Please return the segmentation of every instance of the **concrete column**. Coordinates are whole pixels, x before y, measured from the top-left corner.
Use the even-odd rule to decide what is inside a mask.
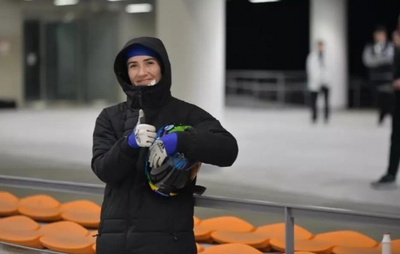
[[[172,67],[172,94],[178,98],[196,104],[209,112],[213,115],[218,118],[222,117],[224,104],[225,70],[225,0],[158,0],[156,10],[156,35],[165,43],[170,59]]]
[[[347,0],[312,0],[310,7],[310,49],[315,48],[315,40],[322,39],[326,45],[327,63],[331,71],[330,75],[331,79],[331,104],[333,108],[344,108],[347,104],[348,69],[347,60],[347,32],[346,25],[347,21],[346,10],[346,6]]]

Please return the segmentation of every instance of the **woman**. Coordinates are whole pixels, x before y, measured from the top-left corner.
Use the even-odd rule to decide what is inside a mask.
[[[171,84],[171,67],[166,50],[160,39],[149,37],[141,37],[130,40],[117,55],[114,65],[114,70],[120,85],[127,96],[125,102],[103,109],[96,121],[93,137],[93,149],[92,168],[94,172],[106,185],[96,246],[98,254],[123,253],[141,254],[158,253],[172,254],[181,253],[197,253],[193,230],[193,218],[194,206],[193,193],[195,181],[188,180],[187,184],[176,196],[168,197],[158,195],[151,190],[144,172],[146,163],[155,168],[159,167],[167,157],[176,152],[182,153],[186,158],[196,161],[221,166],[231,166],[236,159],[238,151],[236,139],[222,127],[218,120],[201,108],[173,97],[170,92]],[[186,130],[165,135],[160,139],[155,140],[157,130],[170,123],[192,126]]]

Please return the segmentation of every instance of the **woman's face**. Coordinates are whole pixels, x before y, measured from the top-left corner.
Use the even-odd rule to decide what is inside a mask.
[[[161,70],[160,66],[158,62],[155,57],[149,56],[134,56],[129,58],[127,62],[128,72],[129,78],[132,84],[136,86],[151,86],[157,83],[161,80]]]

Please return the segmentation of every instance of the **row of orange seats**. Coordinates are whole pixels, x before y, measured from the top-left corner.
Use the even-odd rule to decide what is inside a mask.
[[[0,241],[27,247],[41,249],[46,248],[55,251],[66,253],[95,254],[95,236],[98,230],[90,230],[98,227],[100,218],[100,206],[95,203],[88,200],[79,200],[62,203],[50,196],[44,194],[28,196],[21,199],[8,192],[0,191],[0,216],[3,217],[0,221]],[[40,224],[38,222],[47,222]]]
[[[14,195],[8,192],[0,191],[0,216],[7,216],[20,214],[29,217],[34,220],[42,222],[50,222],[62,220],[75,222],[87,228],[98,228],[100,217],[100,211],[101,209],[99,205],[89,200],[79,200],[63,203],[62,203],[50,196],[42,194],[40,195],[34,195],[26,197],[20,199]]]
[[[59,221],[41,225],[27,216],[21,215],[13,215],[0,219],[0,241],[33,248],[41,249],[45,248],[59,252],[75,254],[95,254],[95,239],[94,235],[97,234],[97,231],[90,231],[75,222],[67,221]]]
[[[220,244],[198,252],[204,254],[211,253],[249,253],[253,254],[269,252],[285,252],[285,223],[268,224],[256,227],[243,219],[231,216],[222,216],[200,220],[195,218],[195,222],[194,231],[197,243],[216,243]],[[338,254],[381,254],[381,243],[359,232],[348,230],[332,231],[318,234],[314,234],[302,227],[295,225],[294,228],[295,251],[299,253]],[[393,239],[391,245],[392,249],[392,253],[400,253],[400,239]],[[246,245],[241,252],[234,252],[231,248],[238,248],[242,245]],[[252,247],[252,251],[247,247]],[[227,249],[227,251],[222,250]]]
[[[7,216],[0,220],[0,241],[12,243],[37,248],[48,248],[52,250],[70,253],[95,253],[95,235],[98,231],[91,231],[87,228],[97,228],[99,222],[100,208],[97,204],[87,200],[81,200],[69,202],[62,204],[50,196],[44,195],[34,195],[19,199],[10,193],[6,192],[0,192],[0,216]],[[211,253],[248,254],[257,254],[271,251],[285,252],[285,227],[284,223],[269,224],[256,227],[243,219],[232,216],[223,216],[210,218],[201,220],[194,215],[194,232],[196,239],[198,252],[204,254]],[[361,253],[373,254],[381,252],[381,246],[377,241],[359,232],[346,230],[342,231],[335,231],[318,234],[313,234],[305,228],[295,225],[294,231],[296,253],[346,254]],[[392,253],[400,253],[400,238],[392,241]],[[36,221],[44,221],[49,223],[40,226]]]

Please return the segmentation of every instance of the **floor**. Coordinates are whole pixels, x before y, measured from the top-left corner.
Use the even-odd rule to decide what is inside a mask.
[[[308,110],[303,107],[277,107],[251,100],[245,100],[240,103],[228,101],[229,105],[220,121],[236,138],[239,144],[239,155],[233,167],[226,168],[204,165],[198,176],[198,183],[207,187],[206,195],[214,195],[247,199],[263,200],[296,205],[311,205],[350,209],[359,211],[400,215],[400,188],[377,190],[370,187],[370,182],[375,180],[383,174],[387,165],[390,131],[390,118],[378,127],[376,112],[371,110],[333,111],[330,122],[311,124]],[[0,111],[0,174],[90,183],[100,183],[90,169],[92,134],[95,120],[102,107],[97,106],[82,108],[26,109]],[[359,230],[379,241],[387,228],[306,218],[294,221],[315,233],[339,229],[352,229]],[[236,212],[202,208],[196,208],[196,215],[201,218],[223,214],[230,214],[240,216],[256,225],[282,221],[283,216],[245,212]],[[4,187],[0,189],[11,190],[19,196],[29,195],[36,191]],[[76,195],[53,193],[60,201],[76,199]],[[392,239],[400,238],[400,231],[391,229]],[[90,196],[92,200],[101,203],[101,197]]]

